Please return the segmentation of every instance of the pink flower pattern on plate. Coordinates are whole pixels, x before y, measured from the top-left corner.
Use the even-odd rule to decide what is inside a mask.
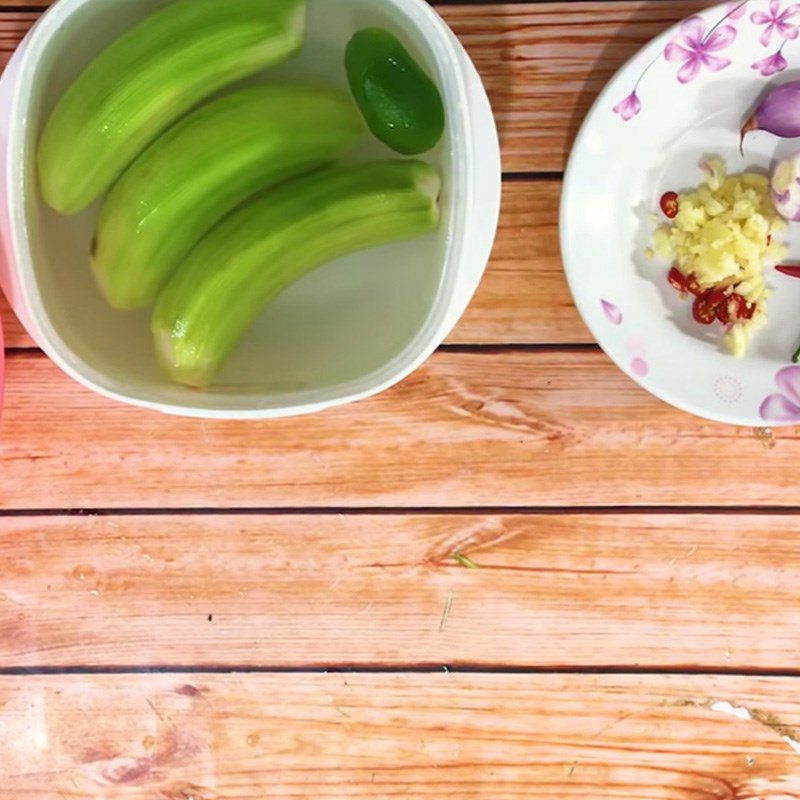
[[[788,66],[788,62],[783,56],[780,50],[773,54],[757,61],[751,65],[751,69],[759,71],[763,77],[769,77],[785,70]]]
[[[687,19],[681,24],[679,36],[675,37],[666,47],[664,53],[666,60],[674,63],[683,62],[676,78],[683,84],[689,83],[697,77],[703,66],[714,73],[728,67],[732,62],[728,59],[714,54],[727,48],[735,41],[737,34],[736,29],[729,25],[722,25],[713,30],[706,36],[706,25],[701,17],[694,16]]]
[[[742,0],[733,0],[732,2],[728,2],[726,10],[727,10],[727,14],[726,18],[734,23],[743,17],[746,12],[746,7],[747,3]]]
[[[613,108],[613,112],[619,115],[623,121],[628,121],[640,113],[642,107],[639,98],[634,90]]]
[[[616,305],[609,301],[601,298],[600,303],[603,312],[607,320],[613,325],[617,326],[621,324],[623,320],[623,316],[621,310]]]
[[[796,39],[799,33],[797,24],[790,21],[800,12],[800,5],[796,4],[789,5],[781,11],[780,0],[770,0],[768,13],[761,11],[756,11],[752,13],[750,18],[753,23],[765,27],[760,37],[760,43],[765,47],[769,46],[773,33],[777,33],[779,37],[785,40]]]
[[[760,413],[763,420],[769,423],[800,423],[800,366],[790,366],[780,370],[775,377],[775,381],[780,391],[765,398],[760,408]]]

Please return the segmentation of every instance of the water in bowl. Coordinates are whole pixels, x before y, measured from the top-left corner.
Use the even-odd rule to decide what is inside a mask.
[[[450,144],[448,135],[428,158],[444,175],[443,221],[438,234],[356,254],[323,267],[295,284],[266,309],[219,375],[219,383],[204,399],[204,406],[224,410],[257,405],[264,408],[292,405],[296,397],[368,376],[399,355],[426,321],[441,281],[450,207],[448,184]],[[96,206],[75,217],[62,217],[45,207],[37,196],[35,174],[35,145],[45,119],[64,89],[96,53],[138,20],[170,0],[91,0],[72,16],[41,65],[36,94],[32,99],[26,153],[26,214],[37,280],[48,315],[58,335],[78,359],[105,375],[110,389],[136,386],[139,397],[184,406],[196,405],[196,393],[178,386],[167,386],[153,356],[148,313],[121,313],[108,308],[94,284],[88,263],[91,238],[98,210]],[[402,14],[373,0],[309,0],[307,37],[300,55],[260,76],[257,80],[311,82],[347,88],[343,52],[350,36],[361,27],[379,25],[394,30],[440,84],[430,52]],[[352,159],[389,158],[397,156],[367,134]]]

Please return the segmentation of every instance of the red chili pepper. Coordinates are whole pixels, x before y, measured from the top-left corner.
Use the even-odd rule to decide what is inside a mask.
[[[800,277],[800,265],[776,265],[775,269],[779,272],[788,276],[796,278]]]
[[[697,296],[693,304],[693,317],[699,323],[705,325],[709,325],[713,323],[717,316],[717,312],[720,305],[724,300],[724,294],[718,290],[708,290]]]
[[[668,281],[672,287],[682,294],[686,292],[687,289],[686,284],[686,277],[676,267],[672,267],[668,274]]]
[[[717,307],[721,302],[722,303],[726,300],[728,296],[724,289],[710,289],[706,291],[709,296],[709,303]]]
[[[686,289],[692,294],[696,296],[700,295],[704,291],[699,284],[694,274],[690,274],[686,279]]]
[[[717,318],[721,323],[726,325],[744,318],[746,311],[746,304],[745,300],[741,295],[734,293],[727,297],[717,308]]]
[[[731,314],[731,300],[730,298],[716,306],[716,319],[724,325],[730,324],[732,318],[737,318]]]
[[[741,319],[748,320],[752,319],[754,315],[756,308],[756,304],[751,302],[745,302],[745,306],[744,311],[741,316]]]
[[[660,200],[660,207],[665,216],[671,219],[675,218],[679,210],[679,199],[678,194],[673,191],[664,193]]]

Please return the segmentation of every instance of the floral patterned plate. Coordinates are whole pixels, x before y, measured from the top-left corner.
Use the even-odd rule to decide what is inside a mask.
[[[747,136],[744,157],[739,152],[739,128],[769,84],[800,79],[800,4],[779,0],[726,2],[685,20],[641,50],[608,84],[586,119],[570,157],[561,204],[561,244],[566,273],[577,307],[600,345],[626,373],[653,394],[675,406],[708,419],[750,426],[800,424],[800,366],[792,366],[790,357],[800,343],[800,281],[770,270],[767,276],[774,293],[768,304],[769,323],[755,336],[747,356],[736,360],[722,349],[722,326],[703,327],[692,321],[691,306],[666,283],[669,264],[645,258],[653,225],[648,221],[664,192],[695,187],[702,177],[697,163],[709,155],[722,156],[732,174],[748,168],[768,172],[775,160],[800,149],[800,141],[781,140],[760,131]],[[786,236],[792,262],[800,261],[800,223],[792,223]]]

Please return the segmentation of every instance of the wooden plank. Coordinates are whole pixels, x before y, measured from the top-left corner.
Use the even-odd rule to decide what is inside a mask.
[[[412,506],[416,507],[654,505],[796,505],[795,479],[800,440],[792,431],[781,432],[774,450],[767,450],[748,430],[699,421],[652,398],[628,379],[599,352],[438,353],[423,369],[394,389],[368,401],[302,419],[247,424],[179,419],[127,408],[85,391],[38,354],[18,354],[9,360],[7,398],[0,449],[2,476],[0,508],[251,507]],[[740,469],[744,459],[748,465],[746,481]]]
[[[0,1],[0,68],[5,66],[19,43],[39,16],[37,13],[2,12],[3,6],[11,6],[15,8],[26,7],[26,3],[19,4]]]
[[[0,290],[0,318],[2,321],[6,347],[10,348],[29,347],[33,346],[33,342],[24,330],[13,312],[10,308],[6,299]]]
[[[500,223],[493,255],[482,283],[469,309],[449,339],[451,343],[478,344],[519,344],[585,343],[594,341],[574,306],[563,271],[558,234],[558,217],[561,183],[550,181],[505,182]]]
[[[232,669],[246,665],[278,667],[466,665],[548,668],[635,665],[648,668],[742,670],[763,668],[795,670],[800,629],[795,603],[800,577],[800,519],[793,516],[660,515],[329,515],[0,518],[0,667],[122,667],[179,664]],[[480,568],[460,566],[453,554],[464,555]]]
[[[560,258],[557,225],[560,182],[519,182],[505,183],[502,213],[497,241],[489,268],[478,292],[467,313],[449,339],[451,343],[471,344],[546,343],[567,343],[590,342],[592,338],[575,309],[566,283]],[[0,313],[4,320],[8,347],[24,347],[33,345],[0,295]]]
[[[580,123],[595,97],[618,68],[646,42],[680,19],[707,6],[709,0],[621,0],[617,2],[569,2],[443,5],[438,9],[466,46],[485,82],[498,120],[506,171],[562,170],[569,147]],[[6,59],[36,15],[7,13],[0,16],[0,53]],[[28,2],[1,3],[18,9]]]
[[[762,800],[786,800],[800,793],[800,756],[792,750],[800,720],[797,679],[663,676],[627,677],[492,675],[439,675],[151,675],[11,677],[0,678],[0,796],[5,800],[70,800],[121,797],[131,800],[261,800],[265,798],[368,798],[409,797],[427,800],[503,800],[601,797],[640,800],[753,797]],[[751,708],[756,719],[738,719],[724,712],[744,713]]]

